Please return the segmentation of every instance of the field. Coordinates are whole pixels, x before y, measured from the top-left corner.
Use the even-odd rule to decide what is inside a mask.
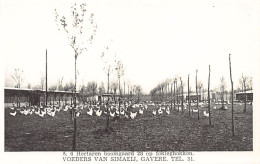
[[[85,110],[77,119],[77,124],[78,128],[77,135],[77,150],[84,151],[167,151],[253,151],[253,127],[252,123],[253,119],[252,105],[247,105],[247,111],[243,113],[243,105],[234,105],[235,136],[232,138],[231,127],[231,106],[228,106],[228,110],[212,110],[212,125],[209,125],[209,121],[208,117],[203,116],[202,111],[207,108],[200,108],[200,119],[199,121],[196,113],[189,117],[188,111],[184,109],[184,113],[175,111],[171,111],[170,115],[165,114],[153,116],[152,111],[153,107],[148,107],[148,109],[143,115],[139,115],[134,119],[119,118],[119,120],[109,123],[114,130],[109,134],[104,131],[106,123],[106,118],[104,114],[99,117],[87,115]],[[5,107],[5,151],[68,151],[72,149],[73,123],[69,112],[61,111],[57,113],[54,117],[48,115],[43,117],[33,114],[29,116],[22,115],[18,115],[14,117],[9,114],[11,110]]]

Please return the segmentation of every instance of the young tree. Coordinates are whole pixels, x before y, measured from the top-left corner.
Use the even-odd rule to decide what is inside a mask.
[[[112,58],[112,52],[110,51],[114,51],[109,49],[112,49],[108,46],[105,46],[102,52],[101,57],[104,64],[104,68],[103,69],[107,75],[108,82],[107,83],[107,93],[109,93],[109,89],[110,85],[109,82],[110,74],[113,72],[114,66],[115,68],[114,63],[115,59]]]
[[[202,96],[203,84],[201,81],[198,81],[198,85],[197,83],[198,87],[198,91],[200,95],[201,96]]]
[[[207,89],[206,88],[202,88],[202,99],[205,100],[205,94],[207,91]]]
[[[88,14],[87,12],[86,5],[85,3],[78,5],[76,2],[75,4],[71,6],[71,13],[72,19],[67,18],[64,16],[60,16],[55,8],[55,19],[60,31],[60,26],[64,30],[69,40],[71,46],[74,52],[74,60],[75,68],[74,66],[75,73],[74,94],[75,92],[74,99],[74,107],[76,110],[76,104],[77,72],[77,61],[78,55],[79,55],[85,50],[87,50],[87,44],[92,44],[93,36],[94,36],[96,32],[97,26],[94,22],[94,14],[92,13]],[[72,150],[76,150],[76,133],[77,129],[75,113],[74,115],[74,126],[73,145]],[[71,22],[68,21],[71,20]]]
[[[58,80],[58,84],[57,89],[60,91],[64,90],[63,89],[63,81],[64,77],[62,77]]]
[[[64,91],[73,91],[74,87],[74,85],[72,81],[70,81],[70,82],[65,84],[63,88]]]
[[[234,115],[233,104],[234,106],[233,99],[233,93],[234,95],[233,86],[232,74],[231,65],[231,54],[229,54],[229,62],[230,74],[231,88],[231,92],[232,96],[230,97],[232,97],[231,101],[232,105],[232,113],[231,117],[232,121],[232,136],[234,136]]]
[[[196,93],[197,103],[198,117],[198,121],[199,119],[199,107],[198,103],[199,103],[198,91],[198,87],[197,76],[198,70],[196,70],[196,80],[195,78],[196,82]]]
[[[92,82],[88,82],[86,89],[89,94],[90,92],[90,94],[92,98],[92,101],[94,97],[97,93],[97,83],[94,81],[90,81]]]
[[[32,84],[30,83],[28,83],[27,87],[28,89],[32,89]]]
[[[209,119],[209,125],[211,125],[211,117],[210,104],[210,74],[211,70],[210,69],[210,64],[209,66],[209,70],[208,83],[208,105]]]
[[[180,85],[181,89],[180,87],[182,93],[181,104],[182,114],[183,112],[183,103],[184,99],[183,90],[183,85],[181,77],[180,76],[181,87]]]
[[[247,98],[246,92],[248,84],[248,81],[249,77],[248,76],[244,76],[243,73],[240,79],[240,84],[242,85],[242,89],[244,93],[244,98],[243,96],[244,100],[244,110],[242,111],[246,112],[246,108]]]
[[[104,84],[102,81],[98,88],[98,94],[102,96],[103,93],[105,93],[105,89]]]
[[[224,96],[226,88],[226,82],[224,77],[222,76],[220,79],[221,82],[220,85],[221,99],[222,107],[220,108],[224,109]]]
[[[177,107],[179,113],[179,91],[178,82],[177,81],[178,81],[176,77],[176,82],[175,81],[176,86],[176,90],[177,98]]]
[[[49,90],[53,92],[57,90],[57,85],[51,85],[50,87],[49,85]]]
[[[174,110],[176,110],[175,106],[176,100],[176,91],[177,86],[176,82],[177,84],[176,79],[174,79]]]
[[[188,108],[189,112],[189,117],[190,115],[190,92],[189,79],[189,73],[188,75],[188,106],[189,110]]]
[[[172,81],[170,82],[171,86],[171,93],[170,98],[171,96],[171,102],[170,100],[171,104],[171,110],[172,112],[172,107],[173,99],[173,95],[172,90],[173,82]]]
[[[45,81],[45,77],[44,73],[41,72],[40,78],[40,82],[41,90],[43,90]]]
[[[141,93],[142,93],[142,89],[140,85],[137,85],[136,88],[137,97],[138,97],[137,101],[139,102]]]
[[[111,84],[111,91],[113,94],[116,95],[118,87],[118,83],[115,81],[114,80]],[[114,101],[115,101],[115,97],[114,95]]]
[[[15,88],[19,88],[20,89],[22,84],[24,81],[24,76],[23,72],[24,74],[23,70],[18,69],[20,68],[15,68],[15,72],[11,75],[13,79],[15,82]]]
[[[123,65],[121,61],[116,61],[116,66],[115,70],[118,77],[118,82],[119,96],[119,110],[120,108],[121,97],[122,93],[121,95],[120,80],[121,78],[124,74],[124,69]],[[120,113],[119,111],[119,115],[120,117]]]

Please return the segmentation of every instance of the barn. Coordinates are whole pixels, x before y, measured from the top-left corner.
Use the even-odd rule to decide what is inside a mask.
[[[29,103],[29,105],[40,105],[41,103],[44,104],[45,102],[46,92],[43,90],[23,89],[17,88],[5,87],[4,90],[4,99],[5,107],[9,107],[13,105],[14,104],[18,106],[26,105],[25,104],[25,103]],[[71,104],[73,101],[74,93],[70,91],[48,91],[47,94],[48,95],[47,98],[48,98],[47,102],[49,105],[56,104],[64,103],[68,104],[69,103]],[[79,95],[78,91],[76,94],[78,100]]]
[[[195,94],[190,94],[188,98],[188,95],[186,95],[186,99],[188,102],[189,98],[190,96],[190,100],[195,102],[196,100],[197,102],[197,95]],[[198,99],[200,103],[201,100],[201,96],[202,95],[198,94]]]
[[[253,90],[248,90],[244,93],[245,92],[241,92],[235,93],[236,99],[238,101],[244,101],[245,99],[245,94],[246,96],[247,101],[251,101],[252,103],[253,99]]]

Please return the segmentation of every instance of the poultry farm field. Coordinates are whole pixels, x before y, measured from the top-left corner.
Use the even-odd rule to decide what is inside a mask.
[[[113,130],[108,134],[104,129],[106,126],[106,115],[101,115],[100,117],[87,115],[85,110],[77,119],[77,145],[75,149],[85,151],[125,151],[129,150],[140,151],[163,151],[167,150],[172,151],[226,151],[253,151],[253,130],[252,105],[247,105],[247,111],[243,113],[243,105],[234,105],[235,136],[232,138],[231,127],[231,106],[229,105],[227,110],[212,109],[212,125],[209,125],[209,118],[202,115],[207,108],[200,108],[200,120],[198,120],[197,113],[193,113],[190,117],[187,109],[183,112],[172,111],[169,115],[165,113],[155,116],[152,114],[153,106],[149,106],[147,110],[144,111],[143,115],[139,115],[134,119],[121,118],[109,123]],[[5,151],[60,151],[71,150],[72,146],[73,128],[73,123],[69,112],[61,111],[57,113],[54,117],[48,115],[44,117],[40,117],[34,114],[26,116],[24,115],[11,116],[9,108],[5,108]],[[219,104],[216,108],[220,108]]]

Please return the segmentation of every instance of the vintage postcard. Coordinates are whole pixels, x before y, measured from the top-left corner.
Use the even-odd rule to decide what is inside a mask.
[[[1,119],[2,139],[0,160],[4,163],[16,163],[20,162],[31,163],[116,163],[120,162],[133,163],[145,163],[149,162],[174,163],[260,163],[259,111],[260,29],[260,2],[256,0],[252,1],[181,0],[62,0],[55,1],[47,0],[1,0],[1,70],[2,106]]]

